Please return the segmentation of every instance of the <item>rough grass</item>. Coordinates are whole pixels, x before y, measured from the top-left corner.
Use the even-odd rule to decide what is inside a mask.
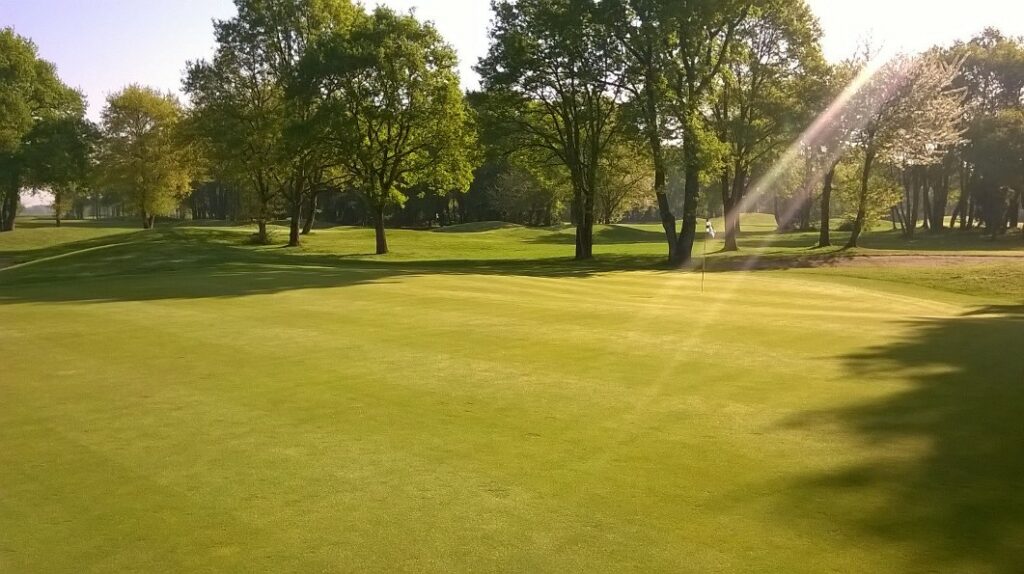
[[[146,233],[91,225],[65,227],[59,240],[38,227],[0,236],[0,257],[16,261],[0,277],[0,572],[387,571],[1016,572],[1023,561],[1024,391],[1024,306],[1018,245],[966,238],[933,251],[1006,255],[977,273],[960,265],[818,268],[708,274],[703,295],[700,274],[659,269],[661,245],[655,226],[599,228],[596,263],[571,264],[571,232],[514,228],[473,233],[391,232],[392,256],[369,257],[373,231],[341,228],[315,232],[302,250],[244,245],[247,228],[181,227]],[[808,247],[798,233],[763,242],[752,228],[744,251],[797,255]],[[932,251],[926,237],[907,254]],[[876,249],[898,240],[876,233]]]

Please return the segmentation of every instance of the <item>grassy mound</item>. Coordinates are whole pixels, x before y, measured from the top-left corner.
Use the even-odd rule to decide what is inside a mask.
[[[482,222],[477,222],[453,225],[439,228],[434,231],[448,233],[473,233],[486,232],[506,229],[519,228],[523,226],[499,221],[484,221]]]

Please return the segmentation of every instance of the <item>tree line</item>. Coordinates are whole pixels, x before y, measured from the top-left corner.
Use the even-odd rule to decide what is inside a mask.
[[[388,252],[386,227],[500,219],[531,225],[575,224],[577,259],[592,257],[594,225],[627,219],[661,221],[668,260],[683,265],[692,257],[699,216],[724,215],[726,250],[738,250],[742,211],[773,212],[780,230],[819,230],[819,246],[831,245],[830,222],[840,216],[850,232],[847,247],[857,246],[862,233],[883,217],[910,238],[922,228],[936,234],[951,226],[998,235],[1018,227],[1024,187],[1024,42],[990,29],[969,40],[911,55],[880,58],[868,48],[839,64],[824,61],[819,23],[803,0],[728,0],[688,3],[665,0],[493,0],[489,52],[477,63],[481,89],[462,93],[455,52],[432,24],[382,6],[371,10],[348,0],[236,0],[237,16],[214,23],[217,48],[211,59],[188,62],[183,83],[189,104],[146,86],[130,85],[109,96],[98,126],[85,119],[83,97],[62,83],[52,65],[40,59],[33,44],[8,28],[0,32],[0,107],[0,230],[13,229],[20,196],[26,190],[45,189],[52,195],[58,226],[62,214],[91,212],[137,216],[147,228],[160,216],[178,214],[254,222],[256,242],[270,242],[270,222],[288,219],[288,244],[297,247],[317,217],[375,227],[377,253]]]

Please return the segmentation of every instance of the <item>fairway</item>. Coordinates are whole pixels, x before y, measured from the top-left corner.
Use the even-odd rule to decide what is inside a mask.
[[[993,287],[988,299],[957,294],[956,272],[914,285],[907,270],[848,267],[709,273],[702,295],[700,273],[661,270],[654,263],[661,247],[653,227],[598,231],[597,264],[571,264],[560,231],[511,228],[468,233],[395,232],[395,255],[380,259],[344,249],[366,245],[373,231],[341,228],[315,232],[303,251],[243,246],[246,229],[185,227],[145,232],[88,225],[64,229],[65,244],[29,224],[0,243],[0,337],[0,572],[500,571],[563,572],[1014,572],[1024,560],[1023,354],[1004,352],[1024,339],[1019,242],[1004,247],[1005,264],[985,259]],[[487,244],[500,244],[507,260],[487,260]]]

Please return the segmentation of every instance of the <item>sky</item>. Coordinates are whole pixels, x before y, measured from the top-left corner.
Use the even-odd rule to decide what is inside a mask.
[[[82,90],[88,97],[90,118],[98,120],[105,96],[131,82],[178,92],[186,61],[211,56],[214,47],[211,19],[230,17],[234,11],[231,0],[0,0],[0,27],[13,26],[19,34],[34,39],[42,56],[55,63],[65,82]],[[1024,0],[807,0],[824,29],[823,47],[829,59],[840,60],[851,55],[866,41],[889,50],[919,51],[938,43],[943,44],[968,38],[988,26],[1000,27],[1007,34],[1024,36]],[[433,21],[460,55],[463,84],[467,89],[478,86],[472,67],[487,50],[487,27],[490,19],[489,0],[381,0],[385,4],[401,10],[415,9],[418,16]],[[378,0],[365,0],[364,4],[375,5]]]

